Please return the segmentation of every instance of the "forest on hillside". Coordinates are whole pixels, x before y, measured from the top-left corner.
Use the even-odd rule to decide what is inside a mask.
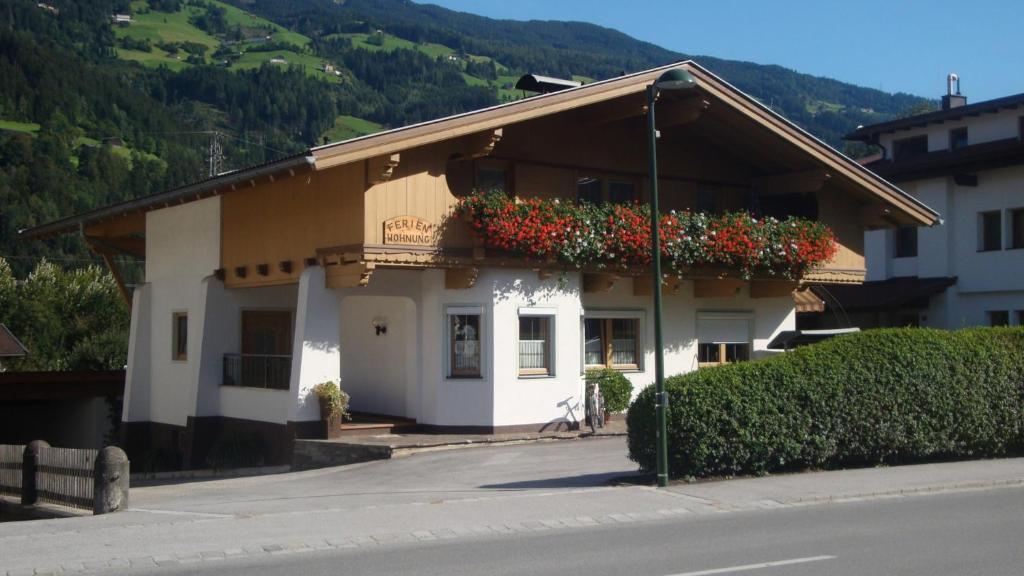
[[[685,57],[611,30],[579,22],[504,22],[401,0],[291,0],[236,0],[226,3],[213,0],[0,0],[0,226],[0,252],[18,276],[28,273],[42,257],[72,267],[97,261],[77,236],[27,242],[16,239],[18,230],[105,205],[189,183],[210,176],[210,148],[215,142],[223,153],[212,166],[223,172],[299,151],[329,138],[342,138],[488,106],[520,95],[509,89],[516,76],[527,71],[594,81]],[[833,145],[841,145],[840,136],[857,124],[885,119],[927,101],[908,95],[894,95],[768,66],[700,57],[700,62]],[[112,14],[130,14],[135,20],[128,26],[111,24]]]

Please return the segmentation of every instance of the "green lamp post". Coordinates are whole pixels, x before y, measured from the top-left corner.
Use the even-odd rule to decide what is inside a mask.
[[[688,90],[697,87],[697,80],[686,71],[680,68],[674,68],[665,72],[652,84],[647,86],[650,194],[652,248],[652,266],[654,305],[656,410],[657,442],[657,482],[659,487],[666,487],[668,483],[668,465],[666,411],[668,400],[664,385],[664,350],[662,324],[662,281],[660,248],[657,155],[656,149],[658,134],[655,117],[655,103],[660,92]]]

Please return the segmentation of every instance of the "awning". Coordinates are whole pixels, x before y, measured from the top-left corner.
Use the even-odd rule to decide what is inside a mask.
[[[812,285],[809,289],[830,306],[835,306],[847,311],[890,310],[905,308],[924,309],[928,307],[928,299],[932,296],[943,292],[958,281],[956,277],[936,277],[930,278],[908,277],[899,277],[881,281],[866,282],[860,285]]]
[[[843,329],[819,330],[805,330],[785,331],[781,332],[768,344],[767,349],[772,350],[789,350],[800,346],[812,344],[840,335],[859,332],[860,328],[847,328]]]
[[[793,299],[795,306],[796,313],[818,312],[816,313],[824,312],[825,308],[825,302],[810,289],[798,290],[793,292]]]

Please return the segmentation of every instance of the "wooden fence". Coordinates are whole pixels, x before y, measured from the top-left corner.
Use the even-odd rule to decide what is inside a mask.
[[[24,445],[0,445],[0,495],[4,495],[16,497],[20,497],[22,488],[22,477]]]
[[[94,503],[94,483],[93,479],[97,450],[45,447],[40,449],[38,454],[36,487],[40,501],[77,508],[92,510]]]
[[[59,448],[51,447],[44,441],[38,440],[25,445],[0,445],[0,495],[19,497],[22,505],[31,506],[42,502],[89,510],[96,514],[103,514],[128,508],[129,499],[130,462],[122,449],[111,446],[100,450]]]

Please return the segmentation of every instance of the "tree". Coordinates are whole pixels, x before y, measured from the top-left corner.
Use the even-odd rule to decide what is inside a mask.
[[[30,350],[29,356],[9,362],[8,367],[15,370],[107,370],[124,368],[126,362],[129,314],[120,297],[114,280],[107,271],[97,266],[68,271],[43,259],[23,281],[16,280],[7,261],[0,257],[0,323],[6,324]]]

